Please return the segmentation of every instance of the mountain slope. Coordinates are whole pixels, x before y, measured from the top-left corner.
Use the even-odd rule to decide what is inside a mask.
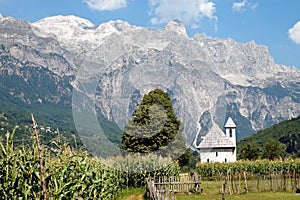
[[[290,154],[296,154],[300,155],[300,116],[297,117],[289,120],[287,120],[282,122],[274,125],[266,129],[259,131],[256,133],[248,137],[241,140],[238,144],[239,149],[241,149],[245,144],[249,143],[262,147],[269,139],[273,139],[282,143],[286,145],[286,152]]]
[[[230,39],[211,38],[198,34],[191,38],[187,36],[184,26],[178,21],[172,21],[163,30],[157,30],[134,26],[122,21],[112,21],[96,26],[87,20],[72,16],[55,16],[30,24],[24,21],[7,18],[0,19],[0,49],[1,100],[33,108],[40,104],[45,105],[50,104],[58,109],[62,107],[70,109],[74,114],[87,113],[87,119],[101,117],[106,122],[119,125],[112,131],[120,132],[130,117],[136,105],[141,99],[143,95],[156,88],[161,88],[169,93],[176,114],[184,124],[184,134],[189,145],[201,127],[199,120],[204,113],[210,113],[212,117],[208,123],[217,125],[220,130],[223,126],[226,118],[230,116],[235,119],[238,129],[237,138],[241,139],[255,132],[287,119],[300,115],[300,72],[296,68],[275,64],[266,47],[250,42],[243,44]],[[87,130],[80,127],[82,121],[74,119],[78,130]],[[91,133],[96,130],[92,128]]]
[[[4,137],[7,131],[11,132],[16,124],[22,131],[17,128],[16,140],[26,140],[30,139],[30,131],[23,127],[27,127],[31,124],[30,117],[30,113],[34,113],[36,119],[40,127],[51,127],[51,130],[59,129],[63,134],[73,140],[70,134],[77,134],[72,113],[72,94],[73,88],[72,83],[75,79],[76,61],[76,56],[67,50],[61,47],[58,41],[51,37],[39,37],[33,32],[30,24],[24,21],[15,20],[12,18],[5,18],[0,21],[0,115],[3,116],[0,120],[0,134]],[[113,142],[120,143],[120,130],[116,129],[111,123],[106,121],[100,117],[99,119],[102,123],[105,131],[113,130],[114,134],[109,135]],[[56,136],[55,134],[46,136],[43,132],[43,136],[47,138],[44,142]]]

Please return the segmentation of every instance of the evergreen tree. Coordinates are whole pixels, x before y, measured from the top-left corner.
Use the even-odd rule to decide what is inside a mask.
[[[181,136],[182,130],[182,124],[175,114],[172,105],[169,95],[165,92],[160,89],[156,89],[143,96],[141,103],[137,107],[137,109],[133,112],[133,116],[132,120],[129,120],[124,130],[122,138],[122,149],[128,152],[132,152],[147,153],[152,152],[158,150],[163,150],[165,146],[176,141],[176,148],[184,147],[182,152],[179,153],[184,154],[185,146],[184,141]]]

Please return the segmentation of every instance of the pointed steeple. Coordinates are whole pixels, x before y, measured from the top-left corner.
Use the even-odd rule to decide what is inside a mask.
[[[236,145],[236,125],[232,119],[233,118],[229,117],[225,125],[225,132],[226,136],[230,139],[233,144]]]
[[[236,124],[234,122],[231,117],[229,117],[225,125],[225,128],[236,128]]]

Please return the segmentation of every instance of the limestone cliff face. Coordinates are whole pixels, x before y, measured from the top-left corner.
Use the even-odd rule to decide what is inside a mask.
[[[16,20],[12,18],[2,18],[0,21],[0,76],[1,100],[3,100],[26,107],[26,105],[55,104],[70,107],[70,98],[72,94],[72,88],[71,83],[74,78],[73,66],[75,67],[71,53],[64,49],[59,45],[58,41],[51,37],[45,38],[38,37],[33,31],[31,25],[24,21]]]
[[[163,31],[134,26],[122,21],[112,21],[96,26],[86,20],[71,16],[58,16],[47,18],[33,24],[8,18],[0,18],[0,46],[1,77],[8,74],[14,74],[25,81],[32,79],[34,72],[37,80],[46,75],[56,87],[56,102],[70,100],[72,94],[71,87],[76,91],[82,93],[96,103],[97,111],[108,119],[116,122],[121,128],[130,117],[137,103],[141,100],[143,95],[156,88],[164,89],[170,94],[176,114],[184,123],[185,127],[184,132],[189,144],[201,127],[199,121],[205,112],[209,117],[211,125],[213,120],[221,129],[227,116],[231,116],[236,122],[238,127],[242,127],[237,134],[238,139],[283,120],[298,116],[300,112],[300,71],[295,68],[275,64],[266,47],[250,42],[243,44],[230,39],[209,38],[198,33],[192,38],[188,37],[184,28],[179,21],[170,22]],[[8,87],[9,83],[5,82],[1,87]],[[23,99],[22,94],[13,97]],[[27,94],[25,89],[22,93]]]

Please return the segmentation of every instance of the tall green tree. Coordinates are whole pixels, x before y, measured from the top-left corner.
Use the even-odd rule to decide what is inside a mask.
[[[240,157],[242,159],[250,160],[254,160],[259,158],[260,154],[261,153],[259,148],[258,146],[251,143],[248,143],[244,145],[241,150]]]
[[[284,148],[278,141],[272,140],[268,140],[265,144],[263,148],[263,153],[262,157],[271,160],[275,160],[273,159],[280,158],[282,156]]]
[[[181,122],[174,113],[172,105],[171,100],[168,94],[160,89],[155,89],[144,96],[141,102],[133,113],[132,119],[128,121],[124,129],[122,140],[122,149],[128,152],[132,152],[147,153],[162,149],[166,146],[172,142],[177,141],[176,146],[181,145],[179,146],[184,147],[185,143],[181,136],[183,128],[183,126]],[[184,154],[185,147],[184,150],[180,153]]]
[[[189,152],[192,151],[188,148],[187,148],[184,153],[185,154],[183,154],[177,159],[178,161],[179,166],[182,167],[189,164],[191,157],[192,159],[192,154]]]

